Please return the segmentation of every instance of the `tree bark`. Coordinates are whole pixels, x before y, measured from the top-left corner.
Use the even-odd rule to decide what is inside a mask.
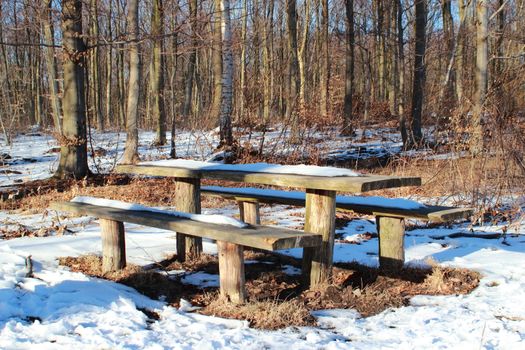
[[[342,135],[351,135],[353,131],[352,120],[353,122],[353,101],[354,79],[354,48],[355,44],[354,25],[354,0],[345,0],[346,16],[346,36],[345,59],[345,84],[344,107],[343,125],[341,132]]]
[[[91,98],[91,112],[92,119],[96,124],[98,130],[100,131],[104,129],[104,122],[102,110],[102,86],[100,76],[100,58],[98,44],[99,35],[98,12],[98,0],[90,0],[90,28],[91,42],[93,46],[90,51],[90,81],[92,89],[90,94]]]
[[[220,126],[220,145],[231,146],[233,145],[232,125],[231,121],[233,93],[233,68],[232,36],[230,12],[230,0],[221,0],[222,24],[223,52],[223,65],[222,88],[222,92],[221,113],[219,122]]]
[[[330,61],[329,60],[329,15],[328,0],[321,0],[321,30],[320,41],[321,48],[320,67],[320,112],[322,116],[328,116],[329,92],[329,81],[330,77],[329,68]]]
[[[198,46],[197,37],[197,0],[189,0],[190,13],[190,17],[192,32],[192,46],[188,61],[185,85],[184,96],[183,109],[182,113],[184,117],[189,117],[191,112],[192,96],[194,81],[194,77],[197,58],[197,44]]]
[[[57,77],[57,69],[55,57],[54,40],[54,31],[52,23],[51,8],[52,0],[43,0],[45,5],[45,11],[43,28],[44,36],[44,41],[46,45],[45,52],[45,59],[50,96],[54,125],[56,130],[60,134],[62,134],[62,121],[61,102],[59,98],[59,87]]]
[[[156,136],[155,145],[166,145],[166,118],[164,102],[164,79],[165,71],[164,56],[163,52],[164,48],[164,15],[163,0],[153,0],[152,23],[153,47],[153,51],[151,79],[152,116],[154,121],[156,121]]]
[[[85,58],[85,45],[82,39],[82,0],[62,0],[62,25],[64,90],[62,103],[64,115],[62,137],[60,141],[61,145],[60,161],[55,176],[61,178],[71,177],[78,178],[85,177],[89,172],[87,161],[86,122],[84,74]]]
[[[286,117],[291,123],[291,134],[292,142],[298,142],[299,136],[298,114],[296,108],[297,100],[299,93],[299,89],[300,83],[299,78],[298,63],[297,40],[297,23],[296,0],[287,0],[286,5],[288,37],[288,44],[289,58],[288,62],[289,66],[289,93],[286,105]]]
[[[127,101],[126,126],[127,135],[124,154],[121,163],[126,164],[131,164],[135,163],[139,160],[138,151],[138,106],[140,97],[141,63],[139,53],[139,43],[137,42],[139,33],[138,12],[138,0],[130,0],[129,4],[127,22],[128,20],[129,41],[130,39],[129,50],[130,57],[129,70],[128,92]]]
[[[222,31],[221,0],[215,0],[215,5],[212,24],[213,24],[212,47],[212,62],[213,84],[213,96],[210,109],[211,118],[218,121],[221,115],[223,69],[222,52]]]
[[[477,16],[476,59],[476,85],[475,102],[472,123],[472,134],[470,148],[472,155],[479,155],[483,150],[483,132],[482,119],[488,84],[488,28],[489,24],[488,9],[488,4],[487,0],[478,0],[476,11]]]
[[[413,81],[411,121],[411,145],[417,147],[422,140],[421,121],[424,94],[425,74],[425,62],[426,40],[427,0],[416,0],[415,7],[415,39],[414,60]]]

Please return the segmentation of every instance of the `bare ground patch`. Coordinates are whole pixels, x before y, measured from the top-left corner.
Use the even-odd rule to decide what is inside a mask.
[[[202,289],[196,286],[184,284],[180,281],[180,277],[170,277],[165,271],[185,269],[188,273],[202,271],[212,274],[218,274],[218,262],[216,256],[204,255],[197,260],[181,263],[172,258],[165,260],[151,269],[131,265],[121,271],[103,274],[101,268],[101,258],[93,255],[83,256],[75,258],[69,257],[60,258],[59,263],[75,271],[125,284],[152,298],[162,298],[172,305],[178,307],[182,297],[195,305],[202,307],[198,312],[203,314],[249,321],[252,327],[264,329],[277,329],[289,326],[315,325],[315,320],[309,313],[314,310],[338,308],[351,308],[356,310],[364,317],[375,315],[387,309],[408,305],[410,298],[416,295],[453,295],[470,293],[479,283],[480,275],[476,272],[465,269],[454,269],[435,265],[428,269],[414,268],[406,268],[396,275],[383,274],[380,270],[355,263],[336,264],[331,282],[308,290],[302,289],[302,276],[286,274],[283,270],[286,266],[300,267],[300,261],[286,256],[247,251],[244,258],[250,263],[245,264],[246,276],[246,285],[249,301],[242,305],[234,305],[224,302],[220,297],[217,288],[208,288]]]

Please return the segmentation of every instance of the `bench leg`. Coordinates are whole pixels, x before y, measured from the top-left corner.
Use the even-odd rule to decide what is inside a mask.
[[[102,268],[103,272],[109,272],[123,269],[126,265],[125,238],[125,234],[123,222],[104,219],[100,219],[101,232],[103,257]]]
[[[404,220],[401,218],[386,217],[378,216],[376,220],[377,229],[379,237],[379,265],[382,270],[392,272],[398,272],[403,268],[404,262]]]
[[[336,208],[335,191],[307,189],[306,194],[305,232],[317,233],[322,235],[322,242],[320,247],[308,248],[303,248],[303,277],[306,283],[313,286],[325,282],[330,278],[333,261],[333,253],[335,229],[335,216]]]
[[[227,242],[217,241],[219,262],[220,284],[220,293],[222,297],[231,302],[236,303],[243,303],[246,301],[245,278],[244,263],[243,250],[243,246]]]
[[[240,214],[240,220],[246,223],[254,225],[260,225],[260,207],[258,202],[254,202],[238,201],[238,203]]]
[[[176,178],[175,201],[176,208],[178,211],[190,213],[201,213],[200,190],[200,179],[182,178]],[[177,232],[177,256],[180,261],[184,261],[188,258],[198,257],[202,252],[202,238],[187,235]]]

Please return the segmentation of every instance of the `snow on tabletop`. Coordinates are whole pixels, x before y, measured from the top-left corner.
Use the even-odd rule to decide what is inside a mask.
[[[242,164],[225,164],[190,160],[180,159],[164,160],[140,163],[140,165],[148,165],[166,167],[179,167],[193,170],[218,171],[234,171],[258,173],[281,174],[336,177],[344,176],[349,177],[363,176],[360,174],[348,169],[332,167],[325,167],[306,165],[284,165],[264,163]]]
[[[246,223],[230,217],[222,215],[218,215],[194,214],[175,211],[162,210],[145,206],[138,204],[124,202],[120,201],[101,198],[78,196],[72,199],[73,202],[109,207],[119,209],[128,210],[145,211],[166,214],[178,217],[190,219],[199,222],[234,226],[240,228],[249,227]]]
[[[388,208],[410,210],[425,208],[426,205],[410,200],[398,198],[394,199],[374,196],[340,196],[335,197],[338,204],[359,205],[378,206]],[[263,195],[279,197],[290,199],[305,200],[305,192],[273,190],[271,189],[249,188],[227,188],[216,186],[203,186],[202,190],[220,191],[235,194],[246,194]]]

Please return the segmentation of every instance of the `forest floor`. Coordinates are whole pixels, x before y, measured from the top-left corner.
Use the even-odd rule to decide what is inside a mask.
[[[215,243],[204,240],[204,258],[184,265],[172,260],[176,244],[172,232],[135,225],[126,225],[129,268],[119,274],[101,274],[100,269],[100,229],[94,218],[64,216],[47,209],[49,202],[84,195],[124,200],[164,208],[172,207],[172,182],[168,179],[143,179],[109,175],[73,182],[49,180],[57,163],[56,142],[51,136],[39,133],[16,136],[11,147],[1,146],[0,185],[6,195],[0,206],[0,349],[43,348],[114,348],[141,349],[204,348],[274,349],[405,348],[517,349],[525,347],[525,223],[523,219],[524,197],[518,193],[497,200],[509,210],[488,220],[436,225],[409,219],[405,241],[406,264],[402,274],[387,277],[378,272],[378,237],[373,217],[338,214],[334,260],[336,264],[333,283],[314,290],[300,290],[299,283],[301,249],[283,250],[281,255],[246,252],[247,287],[251,302],[242,307],[230,307],[217,300],[218,275]],[[354,166],[357,158],[359,168],[381,173],[416,174],[424,177],[425,185],[420,188],[379,191],[380,195],[416,199],[428,204],[466,204],[469,196],[461,189],[446,187],[440,179],[446,161],[463,154],[444,151],[440,155],[427,150],[403,154],[396,130],[384,128],[359,132],[351,139],[313,133],[306,136],[310,141],[301,146],[280,143],[280,130],[244,135],[240,145],[258,147],[264,138],[270,161],[278,158],[272,147],[300,162],[302,156],[321,163]],[[113,167],[122,151],[125,135],[116,133],[94,134],[93,149],[97,157],[89,161],[92,171],[106,173]],[[177,139],[178,156],[201,160],[217,157],[214,133],[186,132]],[[262,206],[262,223],[301,229],[304,221],[304,209],[280,205]],[[166,159],[170,148],[151,146],[155,134],[143,131],[139,151],[143,160]],[[205,197],[202,207],[205,213],[239,216],[234,203]],[[399,162],[416,155],[419,160],[408,167],[384,167],[383,158]]]

